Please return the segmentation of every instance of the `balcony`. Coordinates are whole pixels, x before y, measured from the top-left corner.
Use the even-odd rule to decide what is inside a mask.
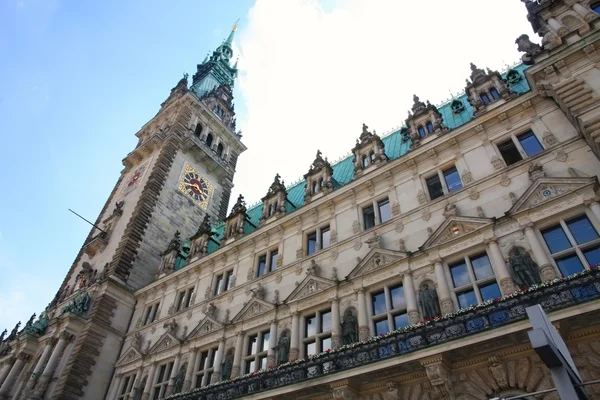
[[[328,375],[414,352],[427,347],[448,342],[527,319],[526,308],[539,303],[547,313],[570,307],[600,298],[600,268],[596,267],[574,275],[565,279],[558,279],[499,299],[461,310],[442,318],[438,318],[365,341],[345,346],[335,351],[323,353],[277,367],[209,386],[186,393],[173,395],[168,399],[204,400],[233,399]]]

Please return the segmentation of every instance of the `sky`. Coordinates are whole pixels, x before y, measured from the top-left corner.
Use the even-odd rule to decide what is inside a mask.
[[[526,7],[518,0],[401,1],[393,0],[173,0],[107,0],[100,2],[48,0],[2,0],[0,10],[0,331],[43,311],[54,296],[91,228],[67,210],[71,209],[94,221],[122,171],[122,159],[137,144],[136,132],[152,117],[184,72],[194,74],[196,65],[225,39],[236,19],[241,18],[234,42],[234,57],[239,57],[239,76],[234,89],[238,125],[248,150],[239,158],[231,203],[242,193],[251,205],[264,196],[276,172],[290,185],[307,172],[318,148],[332,161],[348,155],[364,123],[381,135],[404,123],[414,93],[436,105],[463,91],[471,62],[499,71],[520,61],[514,40],[523,32],[539,43],[526,18]]]

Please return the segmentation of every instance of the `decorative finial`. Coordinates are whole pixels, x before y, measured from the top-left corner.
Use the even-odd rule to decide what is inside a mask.
[[[238,18],[232,28],[233,31],[236,31],[237,30],[237,26],[240,19],[241,18]]]

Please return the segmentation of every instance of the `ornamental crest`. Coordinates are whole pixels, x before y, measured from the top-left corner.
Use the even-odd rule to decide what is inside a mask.
[[[321,292],[325,291],[330,288],[338,284],[334,281],[329,279],[323,278],[313,274],[308,274],[305,278],[294,290],[288,297],[285,301],[287,303],[300,300],[307,297],[314,295]]]
[[[351,279],[356,277],[401,261],[407,257],[406,253],[401,251],[397,251],[374,247],[359,261],[356,267],[352,270],[348,276]]]
[[[186,340],[189,340],[196,337],[200,337],[221,329],[224,326],[220,322],[208,316],[206,316],[192,331],[188,336]]]
[[[233,318],[232,323],[235,323],[242,320],[245,320],[270,311],[274,309],[274,305],[264,300],[254,297],[243,307],[237,315]]]
[[[472,233],[486,227],[491,226],[493,220],[486,218],[454,216],[449,216],[431,235],[422,247],[423,250],[443,245],[449,243]]]
[[[124,354],[117,362],[116,365],[118,366],[130,363],[140,359],[143,357],[143,354],[139,351],[133,347],[130,347]]]
[[[180,342],[176,337],[172,335],[168,332],[164,333],[150,349],[148,352],[150,354],[156,353],[175,347],[179,346]]]

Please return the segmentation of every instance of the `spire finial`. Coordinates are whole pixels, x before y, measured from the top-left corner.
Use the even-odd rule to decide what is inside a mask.
[[[241,18],[238,18],[232,28],[233,31],[236,31],[237,30],[237,26],[240,19]]]

